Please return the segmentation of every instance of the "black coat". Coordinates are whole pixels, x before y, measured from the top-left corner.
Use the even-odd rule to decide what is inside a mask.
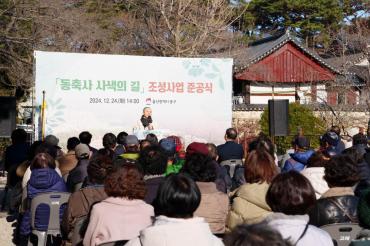
[[[319,227],[327,224],[340,223],[358,223],[357,208],[359,198],[353,195],[345,195],[343,196],[337,196],[322,198],[318,199],[314,208],[309,212],[310,220],[310,224],[314,225]]]

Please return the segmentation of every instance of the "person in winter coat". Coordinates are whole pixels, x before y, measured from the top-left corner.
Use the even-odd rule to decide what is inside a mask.
[[[97,153],[91,160],[87,168],[89,184],[85,187],[75,192],[71,195],[69,199],[67,208],[64,214],[61,226],[64,236],[65,234],[70,241],[72,239],[73,231],[76,223],[81,219],[85,220],[94,204],[99,202],[107,198],[107,195],[104,190],[104,182],[108,173],[112,168],[112,160],[109,155],[104,155]]]
[[[152,224],[152,216],[154,216],[154,210],[152,206],[143,201],[146,191],[145,184],[141,173],[135,164],[129,162],[121,166],[116,167],[107,177],[104,184],[105,191],[108,196],[108,198],[93,206],[91,213],[90,220],[83,241],[83,245],[88,246],[93,246],[108,242],[124,240],[129,240],[138,236],[140,231]]]
[[[310,145],[309,141],[306,137],[302,136],[298,136],[294,141],[294,145],[295,153],[290,154],[290,158],[286,161],[282,169],[282,172],[287,172],[291,170],[294,170],[299,172],[303,170],[305,167],[309,158],[311,157],[314,152],[314,151],[309,149]]]
[[[327,224],[340,223],[358,223],[357,209],[358,199],[354,194],[353,188],[360,179],[357,166],[351,157],[345,155],[341,155],[332,158],[327,164],[325,168],[325,174],[324,178],[327,182],[330,189],[322,195],[310,212],[310,223],[317,226],[322,226]]]
[[[34,158],[31,164],[31,176],[27,186],[27,194],[28,204],[31,204],[32,199],[38,195],[43,193],[50,192],[66,192],[66,186],[63,179],[61,178],[55,170],[55,161],[49,154],[45,153],[38,153]],[[36,209],[35,222],[35,226],[37,230],[42,231],[46,231],[48,226],[49,218],[49,208],[46,204],[42,204]],[[30,207],[28,207],[25,212],[22,219],[20,227],[21,245],[27,245],[27,241],[29,236],[31,232],[31,220]],[[62,216],[64,210],[64,206],[61,206],[60,212],[60,216]]]
[[[91,154],[89,147],[85,144],[78,144],[75,148],[76,158],[77,156],[78,161],[77,165],[69,172],[67,179],[67,186],[68,190],[72,192],[75,191],[75,186],[78,184],[82,184],[87,176],[87,167],[89,163],[89,159]]]
[[[160,185],[165,179],[165,174],[167,167],[167,157],[161,147],[157,145],[153,145],[155,146],[150,146],[144,149],[140,152],[140,156],[138,160],[139,164],[144,172],[144,178],[147,191],[146,195],[144,199],[148,204],[152,204],[153,201],[157,195],[157,191]]]
[[[307,214],[310,209],[314,206],[316,199],[314,190],[308,179],[307,179],[301,174],[295,171],[291,171],[286,173],[282,173],[278,175],[273,179],[266,195],[266,199],[267,203],[271,208],[274,213],[268,216],[265,221],[270,226],[280,232],[285,239],[289,239],[293,245],[300,246],[310,246],[314,245],[327,246],[332,246],[333,242],[329,234],[323,230],[309,224],[309,217]]]
[[[306,167],[301,173],[303,175],[309,180],[315,191],[316,198],[319,199],[329,188],[327,183],[324,178],[325,166],[328,160],[322,153],[318,152],[316,152],[308,159]]]
[[[223,244],[221,240],[212,234],[208,224],[203,218],[193,216],[200,203],[201,198],[201,194],[199,189],[194,181],[186,175],[182,174],[174,174],[167,177],[158,190],[158,194],[154,203],[156,217],[154,225],[145,229],[140,232],[140,236],[129,241],[125,246],[165,246],[169,245],[184,246],[222,246]]]
[[[195,181],[199,188],[202,197],[201,202],[194,214],[199,217],[203,217],[210,226],[212,233],[217,234],[223,234],[225,231],[225,226],[226,218],[228,213],[229,205],[229,200],[228,195],[218,190],[215,183],[216,177],[216,169],[214,164],[212,160],[207,156],[200,154],[194,154],[186,158],[186,162],[181,171],[183,173],[187,174]]]
[[[228,229],[232,229],[240,224],[251,224],[260,222],[268,215],[271,213],[271,209],[267,204],[265,198],[269,185],[274,177],[278,173],[278,169],[271,155],[267,151],[259,149],[261,150],[254,150],[248,154],[245,164],[245,174],[246,184],[242,185],[236,192],[233,201],[231,209],[228,216],[227,225]]]
[[[293,246],[288,239],[284,239],[281,234],[277,231],[273,229],[265,223],[255,224],[249,225],[245,224],[237,226],[231,233],[226,234],[223,240],[226,246]]]
[[[59,158],[58,159],[59,164],[59,168],[61,172],[62,177],[63,177],[69,173],[77,164],[78,163],[78,159],[76,157],[75,151],[75,147],[80,143],[79,139],[76,137],[72,137],[68,139],[67,144],[67,148],[68,152]]]

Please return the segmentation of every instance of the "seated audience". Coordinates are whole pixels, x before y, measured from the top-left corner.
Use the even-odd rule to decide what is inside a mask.
[[[145,140],[149,141],[152,146],[154,145],[158,145],[159,143],[159,141],[156,135],[152,133],[148,133],[150,134],[147,134]]]
[[[297,137],[294,142],[294,148],[295,152],[291,154],[290,153],[290,158],[285,162],[281,172],[285,172],[289,171],[294,170],[299,172],[303,170],[307,164],[308,159],[309,159],[314,152],[313,150],[309,149],[310,148],[310,144],[309,140],[305,137],[301,136],[302,137]]]
[[[330,131],[329,131],[324,134],[324,135],[320,137],[320,149],[319,151],[323,153],[326,156],[330,158],[331,157],[340,154],[342,150],[340,149],[343,149],[339,146],[340,141],[341,141],[339,136],[334,132]]]
[[[245,163],[245,177],[246,183],[239,188],[234,195],[231,209],[229,213],[227,225],[229,229],[232,229],[238,225],[243,224],[251,224],[260,222],[268,215],[271,213],[271,209],[267,204],[265,199],[267,191],[272,180],[278,172],[278,170],[270,154],[263,150],[254,150],[249,153]]]
[[[168,158],[166,173],[166,175],[169,175],[173,173],[179,173],[185,162],[185,153],[183,150],[183,145],[180,138],[176,136],[170,136],[160,141],[159,144]]]
[[[124,145],[126,140],[126,137],[129,135],[125,132],[120,132],[117,136],[117,144],[115,150],[116,157],[117,156],[119,156],[125,153],[125,149]]]
[[[29,236],[31,232],[31,222],[30,205],[33,198],[42,193],[49,192],[66,192],[66,187],[64,181],[61,177],[55,170],[55,161],[49,154],[45,153],[38,153],[34,158],[31,164],[31,176],[27,186],[27,197],[29,206],[27,207],[25,212],[21,221],[20,230],[20,245],[27,245],[27,241]],[[35,220],[35,226],[37,230],[42,231],[46,231],[48,226],[49,220],[49,207],[44,204],[40,204],[36,211]],[[61,207],[60,213],[62,214],[64,210],[64,207]]]
[[[187,158],[185,164],[182,169],[181,172],[189,175],[196,183],[199,188],[201,195],[201,201],[199,206],[195,212],[194,215],[199,217],[203,217],[210,226],[212,233],[217,234],[221,234],[225,232],[225,226],[226,218],[228,213],[229,205],[229,199],[227,195],[216,188],[216,169],[214,164],[210,158],[201,154],[194,154]]]
[[[357,239],[361,239],[370,241],[370,189],[366,189],[362,194],[362,195],[359,200],[358,207],[358,212],[359,224],[363,229],[357,237]]]
[[[57,158],[59,158],[63,156],[64,154],[61,148],[58,144],[59,144],[59,140],[56,136],[52,135],[49,135],[45,137],[44,141],[45,143],[54,147],[57,149]]]
[[[349,156],[343,155],[339,155],[330,159],[326,165],[324,179],[328,182],[329,190],[324,193],[310,212],[310,223],[319,227],[327,224],[340,223],[358,223],[357,211],[358,199],[354,194],[353,188],[359,180],[358,168],[354,162]]]
[[[217,160],[221,163],[222,161],[234,159],[239,159],[239,160],[243,159],[244,155],[244,151],[242,145],[238,144],[236,140],[238,136],[236,129],[232,128],[228,128],[230,129],[227,129],[225,135],[225,141],[227,142],[217,147],[217,151],[219,156],[219,160]]]
[[[112,168],[112,160],[109,155],[105,155],[97,154],[91,159],[87,168],[88,178],[88,182],[87,186],[75,192],[71,195],[69,199],[67,208],[64,214],[62,224],[62,228],[65,235],[67,235],[68,239],[71,240],[73,231],[76,223],[80,220],[86,218],[92,206],[96,203],[104,200],[107,196],[104,190],[104,182],[108,173]]]
[[[216,145],[212,143],[207,143],[208,152],[208,156],[211,158],[213,163],[216,170],[216,181],[215,181],[217,189],[221,191],[226,193],[231,190],[232,186],[232,182],[231,178],[228,174],[228,170],[223,166],[221,166],[218,162],[218,154]]]
[[[316,199],[314,190],[309,181],[304,176],[299,173],[294,171],[280,174],[275,177],[271,183],[266,195],[266,201],[274,213],[265,218],[268,225],[280,232],[284,239],[288,239],[293,245],[300,246],[310,246],[314,245],[327,246],[333,246],[333,241],[328,233],[312,225],[309,225],[309,217],[307,214],[310,209],[315,205]]]
[[[27,134],[25,130],[21,129],[17,129],[12,132],[11,137],[12,144],[6,148],[4,155],[4,168],[7,173],[7,188],[12,188],[21,180],[16,174],[16,170],[19,165],[23,162],[27,160],[29,150],[30,146],[27,142]]]
[[[280,233],[263,223],[258,224],[248,225],[240,225],[233,229],[233,231],[225,236],[224,239],[225,246],[293,246],[288,239],[283,239]]]
[[[104,148],[105,149],[113,153],[113,160],[117,159],[118,157],[116,150],[117,143],[117,139],[115,135],[112,133],[107,133],[103,136],[102,140],[102,144]]]
[[[329,188],[327,183],[324,178],[325,167],[328,160],[325,157],[322,153],[318,152],[316,152],[308,159],[306,167],[301,173],[303,175],[309,180],[315,191],[316,198],[319,199]]]
[[[174,152],[173,159],[171,156],[166,170],[166,175],[169,175],[173,173],[179,173],[185,162],[185,155],[184,146],[180,137],[176,136],[170,136],[166,139],[173,142],[175,147]]]
[[[89,149],[93,156],[97,151],[97,149],[93,148],[90,144],[92,139],[92,135],[88,131],[84,131],[79,134],[79,139],[82,144],[86,144],[89,148]]]
[[[140,143],[140,151],[141,151],[147,147],[151,146],[151,143],[147,140],[141,140]]]
[[[157,191],[161,183],[164,181],[166,168],[167,168],[167,157],[164,153],[160,146],[155,145],[146,148],[141,152],[139,157],[138,162],[142,169],[143,170],[145,183],[147,190],[147,192],[144,200],[151,205],[157,194]]]
[[[33,157],[40,153],[46,153],[50,155],[53,159],[54,161],[57,156],[57,150],[55,147],[45,143],[41,143],[36,147],[35,151],[31,156],[31,158],[33,154]],[[27,195],[27,186],[31,176],[32,170],[31,166],[32,165],[28,166],[23,176],[22,181],[22,201],[24,201],[26,199]],[[61,172],[57,166],[57,162],[55,160],[55,166],[54,168],[57,173],[60,177],[62,177]]]
[[[338,154],[342,152],[345,148],[345,144],[341,137],[341,130],[339,126],[335,126],[335,125],[331,127],[330,132],[334,132],[338,137],[339,140],[337,146],[336,144],[336,149],[338,153]]]
[[[119,156],[121,158],[135,160],[139,159],[140,145],[138,138],[134,135],[127,135],[126,138],[124,148],[125,146],[125,153]]]
[[[80,185],[80,183],[82,187],[82,184],[87,176],[87,167],[89,163],[90,153],[89,147],[85,144],[80,144],[76,146],[75,151],[78,162],[75,168],[72,169],[69,173],[67,179],[67,186],[68,190],[72,192],[76,190],[76,185]]]
[[[145,184],[142,175],[135,164],[127,163],[120,167],[116,167],[107,177],[104,183],[104,187],[108,198],[93,206],[87,230],[83,240],[83,245],[95,246],[107,242],[123,240],[129,240],[138,236],[140,231],[152,224],[151,217],[155,215],[153,207],[142,200],[146,194]]]
[[[153,226],[147,228],[141,231],[140,236],[128,242],[125,246],[164,246],[168,245],[185,246],[219,246],[224,245],[220,239],[213,235],[208,225],[203,218],[193,216],[201,201],[201,194],[195,182],[190,178],[183,174],[174,174],[167,177],[158,190],[158,194],[154,203],[156,218]]]
[[[59,158],[57,160],[59,164],[59,168],[63,177],[69,173],[77,164],[78,160],[76,157],[75,151],[75,147],[79,144],[80,144],[80,140],[76,137],[72,137],[68,139],[67,144],[67,153],[62,156]]]
[[[277,167],[277,158],[275,152],[275,148],[270,138],[263,133],[261,132],[256,139],[249,143],[248,148],[248,154],[255,150],[264,151],[266,151],[272,158]],[[238,188],[242,185],[246,183],[244,174],[245,170],[244,166],[240,166],[242,167],[238,167],[235,171],[234,177],[232,179],[232,190],[234,190]]]
[[[353,161],[356,165],[358,169],[360,179],[358,184],[356,186],[355,191],[355,195],[359,197],[360,197],[362,192],[370,187],[370,165],[366,162],[365,158],[366,150],[357,145],[355,145],[345,150],[341,153],[348,156],[353,160]]]

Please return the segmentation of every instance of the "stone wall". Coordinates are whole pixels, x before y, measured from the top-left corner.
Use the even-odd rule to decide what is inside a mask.
[[[328,128],[333,125],[343,125],[345,130],[348,131],[352,128],[357,128],[361,126],[366,128],[370,117],[370,113],[368,112],[347,111],[335,112],[338,115],[335,117],[332,112],[328,111],[315,111],[314,114],[318,117],[322,118],[326,123]],[[263,111],[233,111],[233,127],[237,128],[240,133],[245,133],[249,136],[254,136],[259,133],[260,129],[259,121]]]

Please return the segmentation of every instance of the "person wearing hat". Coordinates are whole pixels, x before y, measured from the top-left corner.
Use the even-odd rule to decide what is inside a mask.
[[[161,140],[159,143],[160,147],[164,150],[164,152],[168,158],[166,173],[166,176],[171,174],[174,173],[179,173],[185,162],[185,159],[180,157],[178,154],[181,148],[179,148],[179,142],[175,143],[180,139],[177,137],[173,136]]]
[[[138,139],[135,135],[129,135],[127,136],[126,136],[124,144],[125,150],[126,152],[123,154],[119,155],[120,158],[125,159],[137,160],[139,158],[140,144],[139,140]]]
[[[78,185],[82,184],[87,176],[88,176],[87,171],[87,167],[89,163],[89,160],[91,153],[88,145],[84,144],[78,144],[75,148],[75,153],[78,160],[76,167],[71,170],[68,175],[67,180],[67,189],[71,192],[75,191],[77,186]]]
[[[298,172],[302,171],[305,167],[309,158],[314,154],[314,150],[309,149],[310,147],[310,143],[308,139],[306,137],[302,136],[298,136],[294,141],[294,145],[295,153],[291,154],[290,153],[290,158],[286,161],[282,169],[282,172],[287,172],[293,170],[298,171]]]
[[[59,142],[59,140],[56,136],[52,135],[47,135],[44,140],[45,143],[55,147],[57,150],[57,158],[59,158],[63,156],[64,154],[60,146],[58,146]]]
[[[331,157],[337,155],[341,153],[341,148],[338,148],[338,143],[339,145],[340,139],[336,132],[330,131],[329,131],[324,134],[324,135],[320,137],[320,152],[321,152],[328,157]]]

